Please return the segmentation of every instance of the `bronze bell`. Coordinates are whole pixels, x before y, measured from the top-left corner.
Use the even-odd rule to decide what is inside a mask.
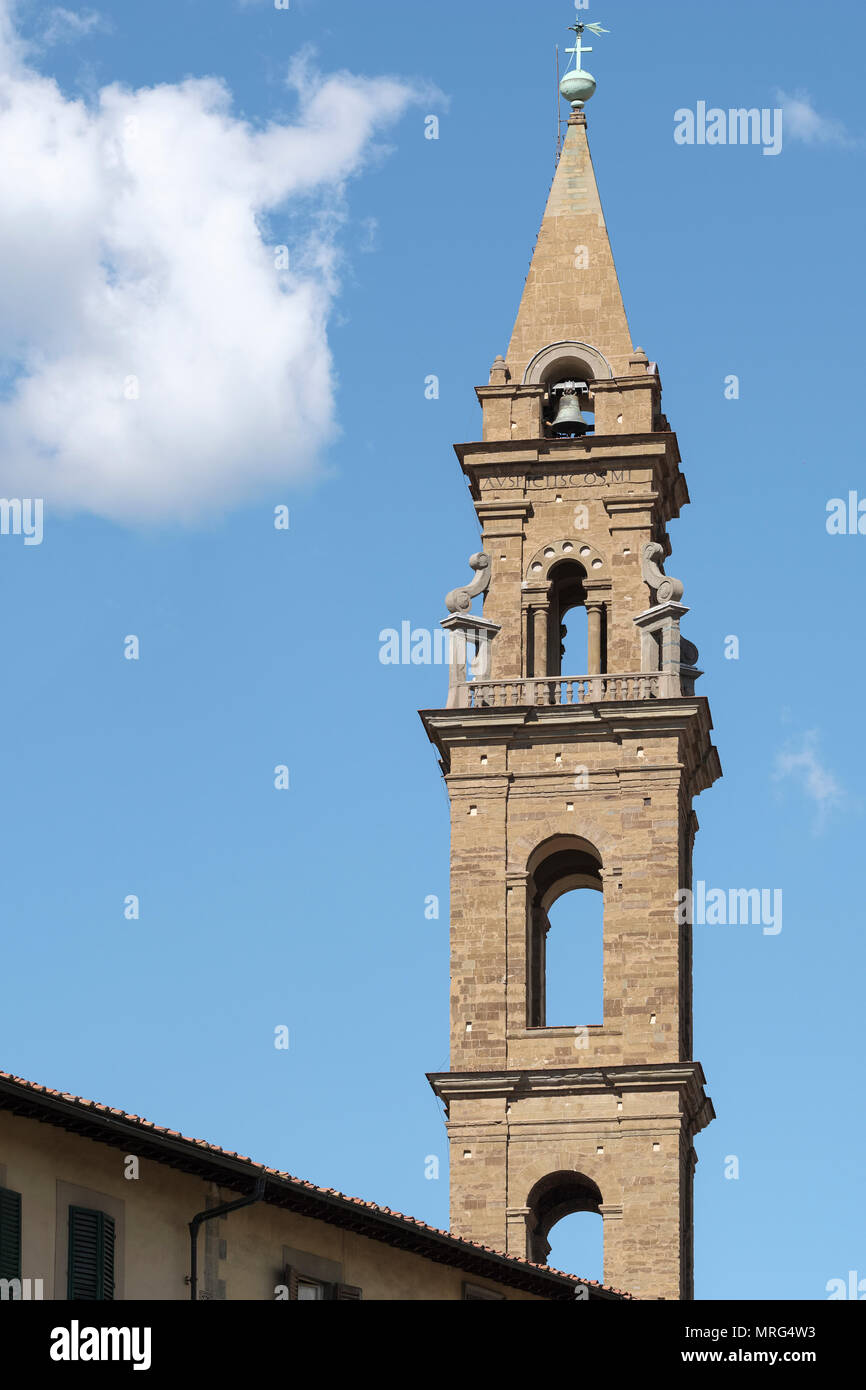
[[[590,425],[585,419],[580,408],[578,392],[580,388],[577,383],[568,383],[559,388],[562,392],[558,412],[550,427],[553,435],[557,437],[581,437],[589,431]]]

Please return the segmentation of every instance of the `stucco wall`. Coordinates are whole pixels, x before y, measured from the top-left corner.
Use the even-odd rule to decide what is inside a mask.
[[[43,1280],[44,1298],[66,1299],[66,1213],[69,1200],[101,1207],[116,1217],[117,1298],[180,1301],[188,1298],[189,1219],[208,1205],[237,1199],[238,1194],[148,1160],[140,1160],[137,1180],[123,1176],[127,1163],[123,1151],[2,1110],[0,1114],[0,1172],[5,1167],[5,1185],[22,1194],[22,1277]],[[204,1225],[199,1232],[200,1288],[211,1296],[237,1300],[273,1300],[287,1248],[323,1258],[340,1267],[340,1282],[362,1288],[364,1300],[460,1300],[465,1281],[505,1294],[506,1298],[537,1301],[534,1295],[441,1265],[358,1234],[260,1203]],[[206,1228],[213,1229],[206,1254]]]

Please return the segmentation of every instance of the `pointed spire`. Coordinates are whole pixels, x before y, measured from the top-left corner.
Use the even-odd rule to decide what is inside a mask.
[[[569,118],[567,133],[528,275],[507,358],[513,381],[520,382],[534,356],[552,343],[574,341],[590,344],[608,360],[614,376],[627,375],[633,347],[587,139],[585,114],[576,110]]]

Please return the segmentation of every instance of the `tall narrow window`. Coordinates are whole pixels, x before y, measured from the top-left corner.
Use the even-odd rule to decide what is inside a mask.
[[[113,1219],[102,1211],[70,1205],[69,1212],[67,1299],[71,1300],[92,1301],[112,1301],[114,1297],[114,1284],[115,1224]]]
[[[569,676],[590,674],[588,623],[586,607],[587,593],[585,585],[587,571],[575,560],[565,560],[553,566],[550,572],[550,629],[548,639],[548,674]]]
[[[546,1026],[600,1024],[603,1017],[603,894],[590,888],[583,888],[567,892],[550,907],[548,914],[550,925],[547,935],[546,953]]]
[[[529,859],[527,889],[527,1023],[530,1028],[601,1025],[604,1021],[603,972],[603,885],[600,854],[589,842],[578,836],[556,836],[539,847]]]
[[[588,619],[585,607],[577,605],[560,616],[560,655],[561,675],[566,676],[589,674],[588,645]]]
[[[21,1278],[21,1194],[5,1188],[0,1188],[0,1278],[9,1280]]]

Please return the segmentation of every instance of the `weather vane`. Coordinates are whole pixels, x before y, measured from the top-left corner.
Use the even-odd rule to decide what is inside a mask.
[[[581,58],[584,53],[591,53],[594,49],[590,46],[584,46],[582,42],[582,36],[584,32],[589,32],[597,36],[610,32],[597,23],[590,23],[579,22],[569,27],[569,31],[576,34],[576,46],[565,51],[575,55],[576,61],[575,65],[577,70],[581,70]]]
[[[573,56],[573,63],[562,80],[560,87],[561,95],[570,102],[574,111],[581,111],[585,102],[594,94],[597,84],[592,74],[582,68],[582,55],[593,52],[593,47],[583,44],[582,35],[587,32],[597,36],[610,32],[597,23],[587,23],[579,21],[568,29],[576,35],[575,46],[565,51]]]

